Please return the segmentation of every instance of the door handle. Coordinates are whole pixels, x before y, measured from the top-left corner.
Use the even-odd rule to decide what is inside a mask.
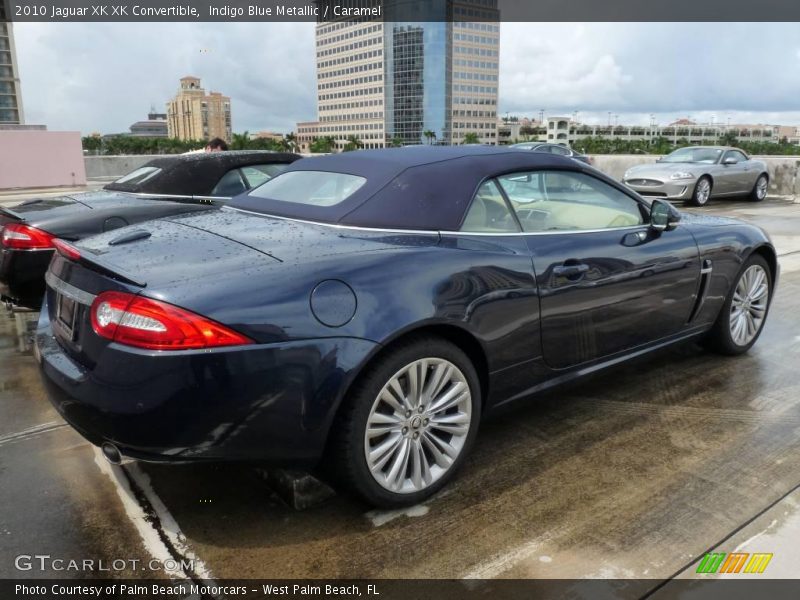
[[[560,277],[565,277],[569,279],[577,279],[586,274],[589,270],[589,266],[581,263],[580,264],[561,265],[553,268],[553,274]]]

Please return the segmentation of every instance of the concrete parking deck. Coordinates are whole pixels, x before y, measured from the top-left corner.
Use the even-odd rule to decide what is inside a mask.
[[[764,576],[796,577],[800,558],[795,548],[800,525],[797,487],[800,482],[800,318],[800,205],[787,198],[771,198],[759,205],[738,201],[717,201],[697,212],[734,215],[767,228],[781,253],[782,279],[763,335],[750,354],[736,358],[719,357],[691,344],[665,351],[539,398],[484,423],[475,448],[456,481],[430,502],[403,511],[376,511],[350,498],[338,497],[299,513],[282,504],[252,467],[127,465],[113,468],[98,462],[96,450],[62,423],[45,398],[31,355],[19,353],[15,319],[0,314],[0,505],[9,508],[0,514],[0,578],[38,575],[14,571],[13,557],[21,553],[44,552],[69,558],[144,558],[151,555],[188,556],[199,559],[194,573],[226,577],[278,578],[297,577],[577,578],[594,577],[663,579],[694,576],[698,558],[712,547],[724,553],[747,547],[775,553]]]
[[[57,187],[28,189],[10,189],[0,190],[0,207],[10,207],[27,199],[34,198],[46,198],[87,192],[96,190],[101,188],[112,180],[108,178],[95,178],[87,181],[87,185],[74,187]]]

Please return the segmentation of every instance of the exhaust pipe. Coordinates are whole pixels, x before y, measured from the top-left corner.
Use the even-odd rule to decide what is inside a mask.
[[[120,465],[122,461],[122,456],[120,452],[116,446],[112,443],[106,442],[101,447],[102,452],[107,461],[112,464],[116,465]]]

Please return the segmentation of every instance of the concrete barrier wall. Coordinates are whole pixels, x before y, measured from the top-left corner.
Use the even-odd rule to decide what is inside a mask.
[[[767,163],[770,177],[770,193],[781,195],[800,195],[800,178],[797,173],[800,166],[800,157],[756,157]],[[89,156],[85,157],[86,171],[87,176],[93,178],[102,177],[109,178],[121,176],[139,167],[158,156]],[[655,162],[658,157],[654,155],[593,155],[595,166],[615,179],[620,180],[627,169],[635,165]]]
[[[161,157],[152,155],[128,155],[124,156],[87,156],[84,158],[87,177],[92,178],[118,178],[140,167],[153,159]]]
[[[80,186],[86,184],[86,178],[80,132],[63,132],[36,130],[0,130],[0,189],[72,186]]]
[[[800,157],[781,157],[767,156],[765,157],[753,157],[766,163],[770,179],[770,193],[780,195],[800,195],[800,178],[797,173],[800,168]],[[626,170],[636,165],[654,163],[658,157],[653,155],[594,155],[594,166],[618,181],[621,180]]]

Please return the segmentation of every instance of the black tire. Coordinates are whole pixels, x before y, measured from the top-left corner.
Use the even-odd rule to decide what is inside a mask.
[[[706,345],[711,349],[721,354],[733,356],[745,353],[753,346],[760,336],[766,322],[772,297],[773,287],[772,273],[765,259],[759,255],[752,255],[744,264],[737,275],[726,297],[717,319],[709,333],[706,339]],[[759,265],[766,274],[769,294],[763,318],[754,337],[742,346],[733,339],[731,328],[731,308],[736,288],[745,272],[753,265]]]
[[[710,199],[713,188],[713,183],[709,176],[703,176],[698,179],[695,185],[691,200],[691,204],[695,206],[703,206],[707,205]],[[704,185],[708,185],[707,194],[704,193]]]
[[[477,433],[481,408],[481,390],[478,376],[472,363],[465,353],[452,343],[435,336],[425,335],[403,341],[376,359],[359,378],[350,391],[334,423],[326,464],[323,466],[325,478],[336,488],[345,487],[373,505],[389,508],[413,505],[433,495],[450,481],[469,452]],[[471,396],[471,412],[469,428],[459,454],[443,474],[421,491],[401,493],[394,492],[381,485],[369,469],[365,449],[366,428],[374,403],[386,384],[407,365],[424,358],[434,358],[448,361],[457,367],[465,377]]]
[[[767,188],[770,179],[766,173],[761,173],[757,179],[748,197],[751,202],[761,202],[766,198]],[[762,190],[761,186],[763,181],[764,186]]]

